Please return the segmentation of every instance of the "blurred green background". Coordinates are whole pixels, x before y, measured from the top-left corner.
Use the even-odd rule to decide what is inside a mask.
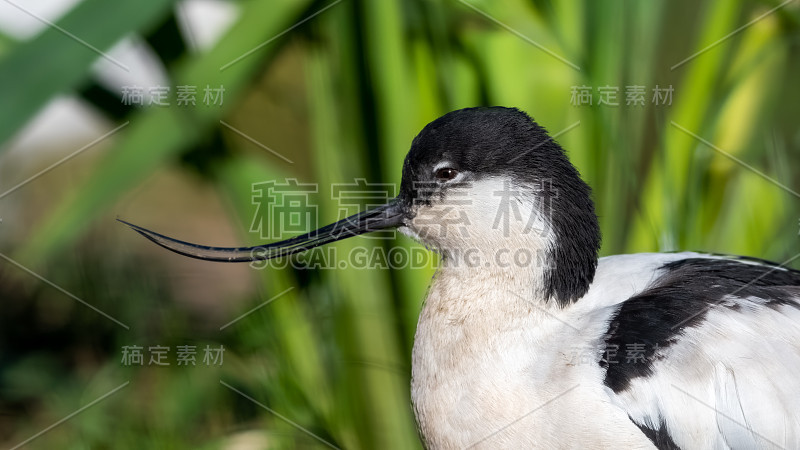
[[[182,239],[216,245],[253,245],[264,241],[250,228],[257,208],[251,201],[251,184],[293,178],[318,185],[319,224],[338,218],[338,205],[328,196],[330,185],[363,178],[370,182],[399,183],[401,162],[413,137],[426,123],[453,109],[479,105],[516,106],[528,112],[558,138],[593,189],[604,237],[603,254],[690,249],[757,256],[794,265],[798,253],[800,170],[800,1],[697,1],[393,0],[206,0],[72,1],[49,27],[31,3],[0,1],[6,23],[24,19],[39,24],[40,30],[27,36],[0,35],[0,416],[0,444],[10,448],[186,448],[420,448],[409,402],[410,355],[417,314],[433,269],[372,270],[355,268],[262,270],[192,260],[161,250],[113,220],[116,216]],[[123,346],[170,346],[169,366],[135,366],[122,364]],[[170,86],[171,106],[124,104],[122,86]],[[214,38],[199,39],[210,23],[189,13],[200,5],[226,17]],[[419,246],[402,236],[394,240],[355,239],[335,246]],[[178,366],[174,355],[181,344],[197,346],[197,366]],[[196,106],[176,105],[177,86],[198,86]],[[202,104],[205,86],[225,88],[223,105]],[[222,365],[202,364],[203,347],[225,348]],[[104,54],[122,39],[144,56],[137,59],[118,51]],[[672,87],[670,104],[653,101],[653,90]],[[643,101],[627,105],[630,86],[643,86]],[[224,329],[220,327],[290,288],[294,288]],[[577,104],[575,92],[589,92],[593,104]],[[59,104],[63,113],[46,122],[43,114]],[[21,186],[16,186],[77,151],[72,157]],[[87,302],[123,324],[116,323],[80,302]],[[616,88],[616,100],[602,93]]]

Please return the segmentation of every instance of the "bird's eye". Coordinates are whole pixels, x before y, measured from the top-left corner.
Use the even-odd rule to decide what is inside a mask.
[[[441,168],[436,171],[435,176],[438,181],[448,181],[454,179],[458,174],[458,170],[451,168]]]

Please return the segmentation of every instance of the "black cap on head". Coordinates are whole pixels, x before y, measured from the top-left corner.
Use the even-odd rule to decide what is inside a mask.
[[[563,149],[545,130],[525,113],[516,108],[500,107],[475,107],[453,111],[429,123],[414,139],[404,163],[401,195],[423,203],[431,191],[420,192],[414,188],[414,183],[434,182],[433,167],[445,160],[455,169],[469,173],[473,181],[491,177],[505,177],[520,185],[534,186],[540,203],[549,207],[548,215],[555,242],[548,258],[551,268],[545,276],[545,293],[563,305],[576,300],[585,294],[594,276],[600,244],[600,232],[590,188],[581,178],[577,170],[568,159]]]

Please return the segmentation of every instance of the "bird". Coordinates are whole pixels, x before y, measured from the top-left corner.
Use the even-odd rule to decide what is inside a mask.
[[[590,190],[560,144],[526,113],[516,108],[496,106],[459,109],[446,114],[425,126],[412,142],[403,164],[399,194],[388,203],[288,240],[251,247],[228,248],[205,246],[178,240],[124,221],[128,226],[156,244],[186,256],[210,261],[241,262],[283,257],[371,231],[397,229],[439,254],[441,260],[422,304],[413,345],[410,385],[412,405],[423,446],[433,449],[478,448],[543,448],[739,449],[800,448],[800,272],[759,258],[696,252],[642,253],[598,257],[602,239]]]

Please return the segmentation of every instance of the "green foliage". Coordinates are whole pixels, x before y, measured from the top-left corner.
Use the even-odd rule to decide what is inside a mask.
[[[517,106],[528,113],[557,137],[594,191],[604,237],[603,253],[686,250],[747,254],[783,262],[798,253],[797,151],[800,108],[799,8],[789,3],[760,18],[779,3],[745,0],[602,2],[392,0],[368,1],[249,0],[234,3],[241,9],[236,22],[210,51],[182,50],[176,58],[164,58],[170,85],[225,86],[225,108],[143,108],[124,112],[114,144],[75,190],[58,191],[54,207],[24,235],[23,242],[3,251],[83,296],[97,300],[96,306],[130,325],[130,332],[75,304],[59,327],[78,343],[64,348],[55,335],[49,345],[20,347],[0,357],[0,404],[15,414],[0,421],[0,439],[12,447],[129,380],[125,388],[27,444],[31,448],[228,448],[234,440],[252,442],[248,448],[324,447],[317,437],[342,448],[419,448],[409,398],[410,354],[419,306],[432,273],[431,267],[391,271],[348,268],[329,270],[253,270],[241,315],[290,288],[295,288],[222,331],[197,325],[185,308],[171,301],[168,260],[150,262],[118,241],[129,232],[111,220],[121,199],[163,168],[189,173],[222,199],[244,244],[259,242],[259,235],[247,232],[255,210],[250,198],[252,183],[293,178],[319,183],[320,224],[337,219],[337,205],[327,194],[330,185],[365,178],[373,182],[398,183],[402,161],[414,135],[428,122],[450,110],[479,104]],[[0,37],[0,143],[12,139],[42,106],[59,94],[83,92],[98,55],[52,27],[27,42]],[[131,32],[148,36],[174,22],[175,8],[170,1],[115,2],[83,0],[57,24],[103,51]],[[220,367],[126,367],[120,364],[120,346],[155,341],[168,345],[226,346],[225,364]],[[52,307],[72,301],[36,284],[6,265],[0,296],[10,306],[4,340],[18,338],[12,322],[38,327],[37,305]],[[301,117],[279,150],[296,162],[291,165],[259,149],[225,126],[281,134],[281,127],[265,123],[292,114]],[[341,255],[354,247],[418,246],[404,237],[390,242],[363,239],[336,243]],[[626,86],[645,86],[644,105],[626,105]],[[598,87],[618,87],[617,106],[598,104]],[[593,105],[575,105],[570,98],[576,86],[589,86]],[[87,348],[100,357],[89,363],[64,363],[64,358]],[[674,87],[670,106],[651,101],[654,87]],[[283,105],[281,113],[258,114],[260,104]],[[100,234],[104,244],[87,247],[84,237]],[[275,75],[285,72],[291,81],[275,88]]]

